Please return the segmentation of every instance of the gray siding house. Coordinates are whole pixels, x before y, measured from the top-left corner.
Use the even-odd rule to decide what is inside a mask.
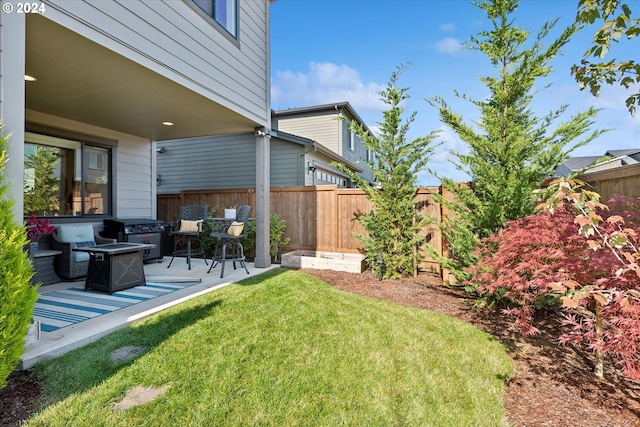
[[[184,190],[195,190],[249,188],[255,187],[256,157],[250,154],[255,142],[253,132],[220,136],[211,136],[162,141],[157,143],[157,194],[176,194]],[[333,161],[341,161],[357,172],[362,172],[361,168],[314,141],[279,131],[272,131],[270,139],[270,187],[282,187],[331,184],[348,187],[350,183],[348,176],[326,165]]]
[[[348,102],[342,102],[335,104],[330,104],[274,111],[272,115],[272,129],[285,132],[313,140],[340,156],[347,161],[358,166],[363,170],[358,172],[361,177],[369,182],[373,182],[374,178],[371,170],[365,162],[368,159],[372,159],[372,153],[368,152],[361,139],[350,130],[350,122],[354,120],[364,127],[366,131],[370,130]],[[317,167],[327,168],[328,164],[323,163],[323,159],[317,158]],[[340,116],[347,119],[341,121]]]
[[[29,1],[34,13],[24,14],[4,8],[0,18],[0,114],[5,134],[11,134],[6,173],[15,200],[15,221],[22,223],[24,216],[36,211],[58,223],[67,221],[101,224],[105,217],[134,218],[156,218],[157,143],[164,140],[243,133],[254,135],[245,143],[243,156],[254,158],[256,166],[250,176],[257,188],[257,267],[269,265],[268,229],[269,197],[269,163],[261,160],[269,157],[270,112],[269,85],[269,0],[225,0],[230,6],[223,17],[214,14],[216,0],[98,1],[70,0]],[[30,193],[39,183],[33,164],[43,152],[54,153],[59,159],[52,174],[58,179],[57,194],[47,206],[34,206]]]
[[[367,151],[359,137],[350,132],[349,123],[337,118],[341,114],[367,127],[347,103],[272,112],[272,129],[270,133],[270,187],[333,185],[349,188],[353,186],[349,176],[331,166],[331,162],[340,162],[369,181],[373,182],[373,174],[366,163]],[[253,133],[239,133],[229,135],[167,140],[158,143],[157,172],[158,194],[176,194],[184,190],[250,188],[255,186],[256,157],[250,154],[255,137]]]

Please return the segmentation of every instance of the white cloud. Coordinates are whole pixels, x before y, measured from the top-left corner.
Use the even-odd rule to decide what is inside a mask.
[[[348,101],[356,111],[382,111],[385,105],[380,99],[379,93],[384,87],[376,82],[362,82],[358,71],[346,65],[339,65],[329,62],[311,62],[307,73],[295,73],[291,71],[277,71],[272,78],[271,89],[272,107],[276,109],[285,108],[293,108]]]
[[[445,24],[441,24],[439,28],[442,31],[447,32],[451,32],[455,30],[456,28],[456,26],[452,23],[443,23]]]
[[[438,129],[439,133],[434,142],[441,143],[436,149],[427,166],[427,168],[434,172],[440,177],[446,177],[458,182],[466,182],[471,178],[465,173],[460,171],[452,162],[455,161],[455,156],[449,153],[452,151],[459,153],[468,153],[468,146],[453,132],[447,127],[443,125]],[[440,185],[440,180],[428,172],[421,172],[418,176],[418,182],[420,186],[435,186]]]
[[[382,112],[389,107],[381,101],[379,93],[386,86],[373,82],[363,82],[358,71],[348,66],[327,62],[311,62],[307,72],[277,71],[272,74],[271,94],[272,100],[272,108],[277,109],[292,108],[348,101],[375,133],[379,131],[378,125],[373,120],[382,121]],[[451,162],[452,157],[447,151],[468,152],[468,147],[447,126],[440,125],[440,133],[434,142],[442,142],[433,155],[427,167],[435,171],[441,176],[445,176],[461,182],[469,181],[467,175],[457,170]],[[439,185],[439,180],[427,172],[420,172],[419,177],[419,185],[424,186]],[[419,119],[412,127],[412,134],[421,135],[434,129]],[[430,128],[423,131],[419,129],[422,124]]]
[[[468,145],[459,138],[449,127],[442,125],[438,130],[437,141],[442,143],[439,147],[440,154],[436,153],[440,159],[448,159],[452,158],[448,151],[453,151],[457,153],[467,154],[469,152]]]
[[[436,43],[436,50],[439,52],[448,54],[452,55],[456,55],[460,53],[463,49],[462,44],[460,41],[452,37],[447,37]]]
[[[627,109],[625,101],[629,96],[640,91],[640,84],[634,85],[627,89],[619,85],[617,82],[612,85],[602,84],[600,95],[597,97],[593,97],[593,105],[599,108],[611,108],[626,111]],[[584,93],[588,93],[588,89],[585,89]]]

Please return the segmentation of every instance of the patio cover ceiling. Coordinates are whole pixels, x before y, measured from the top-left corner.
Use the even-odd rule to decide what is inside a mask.
[[[36,14],[30,14],[27,19],[26,52],[26,73],[37,78],[36,82],[26,82],[26,109],[32,110],[153,140],[159,140],[252,131],[256,126],[253,121],[112,51]],[[164,126],[162,121],[171,121],[174,126]]]

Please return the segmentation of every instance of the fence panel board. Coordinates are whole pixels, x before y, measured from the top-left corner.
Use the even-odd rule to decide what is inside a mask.
[[[362,249],[362,245],[360,241],[353,233],[357,233],[367,235],[366,230],[356,219],[361,215],[367,213],[371,210],[372,206],[365,194],[362,190],[350,189],[342,189],[338,191],[338,211],[337,222],[340,224],[338,228],[338,247],[341,251],[358,253]]]
[[[587,189],[598,192],[601,196],[601,202],[605,203],[615,194],[623,195],[635,199],[640,197],[640,164],[635,165],[630,165],[607,171],[603,171],[584,175],[577,177],[588,184],[592,187]]]

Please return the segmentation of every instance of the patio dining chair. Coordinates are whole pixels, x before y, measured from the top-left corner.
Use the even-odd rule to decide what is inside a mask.
[[[180,207],[178,220],[169,224],[170,228],[169,233],[174,239],[174,249],[171,260],[167,268],[169,268],[176,256],[185,256],[189,271],[191,268],[191,258],[194,256],[200,256],[204,261],[207,266],[208,264],[205,254],[203,245],[200,239],[204,222],[206,221],[208,210],[208,205],[188,205]],[[197,242],[197,247],[193,249],[193,242]]]
[[[223,223],[221,229],[211,233],[210,237],[217,239],[217,243],[215,247],[212,259],[212,264],[209,269],[208,273],[218,264],[222,265],[220,277],[222,278],[224,274],[225,264],[226,261],[232,261],[235,270],[237,261],[246,271],[249,274],[246,264],[246,260],[243,246],[241,242],[247,236],[246,227],[251,209],[250,205],[243,205],[238,208],[236,215],[235,221],[227,221]]]

